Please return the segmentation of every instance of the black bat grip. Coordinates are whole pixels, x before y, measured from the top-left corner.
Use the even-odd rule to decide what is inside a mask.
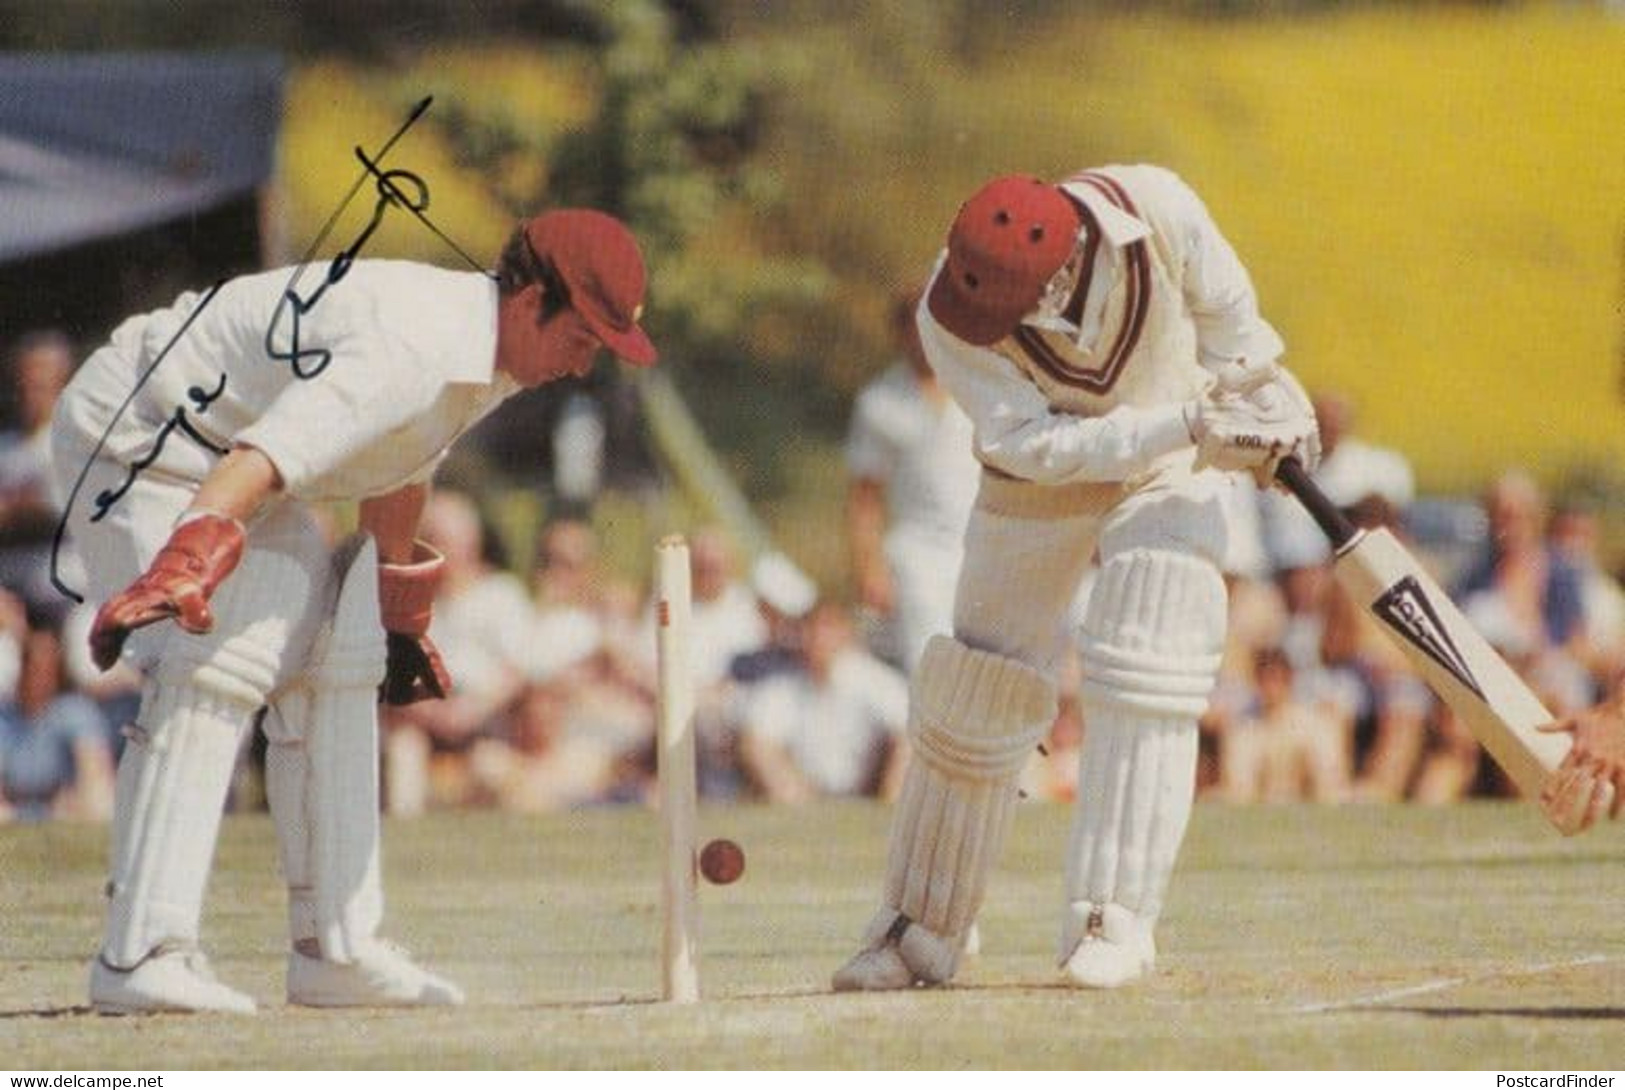
[[[1305,508],[1336,549],[1340,550],[1358,534],[1358,529],[1314,482],[1301,462],[1293,455],[1281,459],[1277,466],[1275,477]]]

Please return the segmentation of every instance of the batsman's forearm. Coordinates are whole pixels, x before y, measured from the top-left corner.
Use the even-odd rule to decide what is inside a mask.
[[[1158,457],[1192,445],[1182,405],[1165,405],[1142,409],[1120,406],[1099,417],[1085,417],[1051,411],[1038,418],[996,421],[985,427],[978,425],[977,456],[983,464],[1019,479],[1047,485],[1124,481],[1147,469]]]

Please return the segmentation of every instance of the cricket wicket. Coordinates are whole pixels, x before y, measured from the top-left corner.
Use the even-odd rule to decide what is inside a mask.
[[[697,951],[699,921],[696,884],[697,800],[691,636],[691,583],[689,550],[685,539],[675,535],[660,539],[655,551],[655,581],[658,662],[657,763],[664,871],[662,894],[663,922],[662,963],[664,1001],[691,1003],[699,999]]]

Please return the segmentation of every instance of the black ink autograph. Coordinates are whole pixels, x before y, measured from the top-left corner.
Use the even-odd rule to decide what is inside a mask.
[[[487,271],[428,220],[429,188],[422,178],[405,169],[381,170],[378,164],[432,104],[431,95],[421,100],[399,128],[371,158],[359,147],[353,149],[364,170],[325,223],[295,269],[267,327],[264,344],[268,357],[288,364],[296,378],[307,381],[320,375],[332,361],[331,350],[301,344],[300,319],[316,307],[329,288],[343,280],[390,208],[404,208],[446,242],[475,269]],[[192,417],[204,415],[227,390],[228,376],[222,372],[215,387],[190,386],[186,395],[190,405],[179,405],[155,433],[149,451],[127,467],[125,479],[116,487],[101,491],[94,499],[95,511],[88,520],[93,523],[103,520],[162,454],[167,442],[176,431],[218,457],[230,452],[199,430]],[[50,566],[51,581],[58,591],[78,604],[85,598],[61,581],[60,556],[71,512],[92,466],[121,419],[154,372],[224,286],[224,280],[212,286],[195,304],[178,330],[138,378],[104,430],[76,478],[53,536]],[[369,224],[330,262],[321,284],[309,297],[302,297],[294,287],[338,220],[370,177],[379,193]],[[286,332],[282,347],[278,347],[278,330]]]
[[[321,347],[304,348],[301,341],[301,318],[317,306],[329,288],[343,280],[348,273],[355,258],[382,222],[389,208],[399,206],[420,213],[429,203],[429,189],[420,177],[406,170],[381,171],[357,149],[357,153],[369,173],[376,176],[379,193],[370,222],[345,249],[333,258],[320,285],[308,298],[300,296],[294,286],[298,278],[297,273],[279,301],[266,332],[265,351],[272,359],[287,362],[297,378],[304,380],[315,378],[331,363],[332,351]],[[416,203],[399,189],[396,180],[405,181],[415,188]],[[277,347],[277,333],[285,323],[287,348]]]
[[[89,521],[94,522],[102,520],[113,506],[128,492],[140,475],[159,458],[170,435],[178,430],[199,445],[222,457],[229,451],[205,436],[191,423],[184,406],[177,406],[170,418],[156,433],[150,452],[130,466],[125,480],[116,488],[103,490],[93,499],[97,510]],[[198,385],[188,388],[187,396],[199,413],[205,413],[210,405],[224,393],[227,383],[227,376],[222,373],[214,390],[205,390]],[[195,314],[203,310],[201,304],[191,313]]]

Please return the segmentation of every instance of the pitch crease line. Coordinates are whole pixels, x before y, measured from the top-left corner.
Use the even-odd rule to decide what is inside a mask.
[[[1573,959],[1550,962],[1458,977],[1439,978],[1410,986],[1352,999],[1323,1001],[1292,1008],[1287,1013],[1298,1014],[1310,1014],[1377,1006],[1392,1001],[1445,990],[1463,985],[1507,977],[1534,975],[1555,970],[1622,960],[1619,956],[1589,954]]]

